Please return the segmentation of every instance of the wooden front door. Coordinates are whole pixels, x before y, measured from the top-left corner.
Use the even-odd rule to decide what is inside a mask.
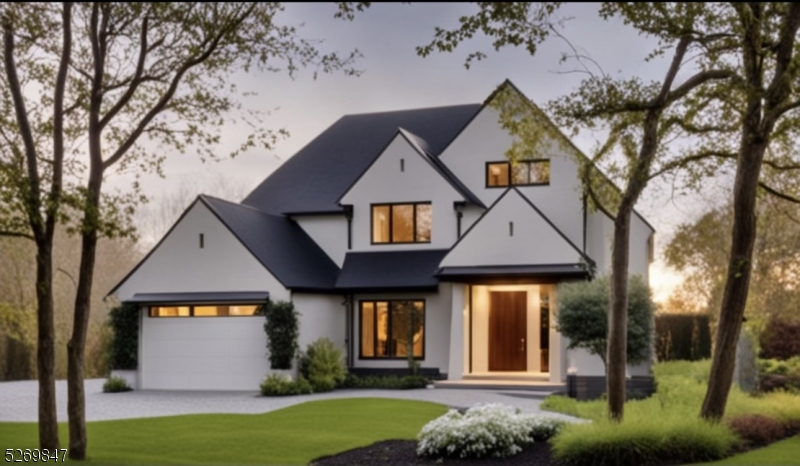
[[[489,371],[527,371],[527,292],[514,292],[490,292],[489,335]]]

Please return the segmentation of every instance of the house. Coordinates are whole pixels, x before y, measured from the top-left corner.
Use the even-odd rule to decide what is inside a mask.
[[[252,315],[265,300],[292,300],[300,314],[300,346],[326,336],[343,349],[349,367],[356,372],[397,372],[405,369],[411,351],[425,373],[454,382],[479,378],[509,378],[562,384],[569,369],[583,375],[602,375],[601,359],[582,351],[566,351],[567,342],[552,325],[558,308],[558,282],[590,279],[591,263],[600,272],[609,270],[613,222],[605,214],[587,209],[576,160],[584,155],[567,143],[546,158],[510,164],[504,154],[514,139],[498,123],[498,112],[491,104],[495,92],[484,103],[344,116],[300,150],[238,204],[201,195],[190,205],[169,232],[111,292],[121,301],[140,304],[139,364],[135,385],[141,389],[254,389],[269,371],[262,317]],[[631,225],[630,270],[647,278],[654,229],[637,213]],[[648,364],[628,370],[632,374],[648,373]],[[520,92],[508,81],[500,87]]]

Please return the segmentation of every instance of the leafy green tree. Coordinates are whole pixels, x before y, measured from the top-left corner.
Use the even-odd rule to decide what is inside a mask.
[[[299,350],[298,338],[299,334],[299,314],[296,310],[293,303],[289,301],[270,302],[264,306],[264,313],[266,320],[264,327],[267,337],[267,348],[272,369],[287,370],[292,368],[292,363]]]
[[[66,3],[61,7],[50,4],[25,5],[4,3],[0,7],[0,19],[3,37],[3,74],[0,89],[0,138],[0,235],[32,239],[36,246],[37,352],[37,375],[39,387],[38,423],[40,448],[50,450],[59,448],[54,375],[55,336],[53,290],[53,242],[61,204],[64,200],[65,138],[76,135],[64,117],[71,110],[64,105],[72,43],[72,3]],[[32,83],[40,85],[38,99],[26,99],[22,90]],[[52,60],[46,62],[38,58],[47,53]],[[21,57],[24,70],[20,74],[17,62]]]
[[[607,357],[608,315],[610,303],[611,279],[607,274],[590,282],[574,282],[560,285],[558,290],[559,302],[557,317],[558,330],[570,340],[569,349],[582,348],[599,357],[607,370]],[[636,275],[630,278],[628,289],[629,293],[627,312],[628,316],[626,357],[630,363],[640,363],[650,359],[653,334],[653,318],[655,307],[650,289],[640,276]]]
[[[31,237],[37,242],[41,273],[37,280],[42,328],[39,339],[42,356],[40,413],[52,413],[40,421],[42,447],[57,447],[53,382],[47,367],[51,360],[48,303],[52,302],[51,233],[65,203],[77,211],[76,218],[62,217],[81,238],[81,256],[74,310],[72,335],[68,345],[68,408],[70,432],[69,456],[74,459],[86,458],[84,374],[86,341],[98,238],[133,235],[130,219],[136,205],[145,199],[136,182],[129,193],[104,194],[103,183],[114,172],[160,173],[166,152],[196,151],[203,160],[216,160],[226,118],[235,115],[253,130],[230,155],[255,146],[268,147],[285,132],[269,130],[261,122],[262,112],[250,110],[242,102],[242,93],[228,81],[232,72],[285,71],[293,76],[302,67],[313,67],[316,73],[339,71],[357,75],[352,65],[357,54],[322,53],[317,42],[302,38],[294,27],[280,24],[280,3],[245,3],[107,3],[50,5],[4,3],[2,9],[5,79],[2,94],[0,125],[9,149],[4,149],[3,181],[15,181],[4,187],[0,211],[4,223],[16,227],[11,233]],[[366,4],[340,4],[337,16],[349,19]],[[38,99],[26,99],[26,88],[41,89]],[[52,143],[44,150],[43,138],[52,133]],[[156,151],[145,149],[144,140],[160,148]],[[69,190],[64,189],[64,174],[70,176]],[[5,115],[15,115],[15,121],[9,121]],[[45,116],[44,107],[53,107]],[[51,33],[60,30],[62,38]]]
[[[774,194],[775,190],[761,181],[761,173],[767,152],[771,153],[770,163],[774,168],[776,159],[791,160],[796,157],[795,142],[798,136],[800,97],[796,84],[800,76],[800,53],[796,48],[798,31],[800,27],[800,3],[732,3],[729,8],[734,11],[724,19],[730,20],[732,34],[731,45],[737,52],[735,57],[742,65],[730,87],[719,87],[715,92],[730,96],[721,101],[736,114],[736,122],[742,125],[736,156],[737,166],[733,194],[734,215],[727,275],[722,300],[708,387],[700,415],[706,419],[719,420],[723,417],[733,377],[737,345],[747,302],[753,265],[753,256],[757,230],[756,203],[759,186]]]
[[[713,132],[729,132],[736,129],[723,120],[708,122],[705,117],[710,98],[702,98],[704,89],[711,83],[728,80],[733,74],[728,64],[719,59],[728,45],[717,21],[718,6],[704,4],[620,3],[603,3],[598,14],[605,19],[617,17],[641,33],[658,39],[658,45],[644,60],[664,55],[671,50],[672,56],[660,81],[645,82],[638,78],[614,78],[599,69],[594,72],[586,63],[597,64],[575,50],[564,58],[577,60],[587,75],[576,91],[550,103],[548,108],[559,124],[574,129],[605,129],[607,138],[588,159],[575,149],[545,114],[517,92],[499,91],[492,102],[500,114],[500,123],[516,140],[506,155],[513,161],[544,156],[555,146],[574,156],[580,167],[585,194],[591,208],[604,211],[614,222],[611,269],[612,294],[608,317],[607,382],[609,413],[612,419],[621,420],[624,411],[625,389],[628,283],[630,226],[635,204],[651,179],[709,157],[704,146],[690,144],[680,147],[665,143],[680,137],[693,138]],[[538,45],[550,35],[561,36],[554,15],[561,3],[515,3],[478,3],[478,13],[460,18],[460,28],[450,31],[437,28],[433,42],[417,50],[424,56],[435,50],[450,51],[479,32],[493,38],[493,47],[523,46],[534,55]],[[615,177],[625,185],[620,191],[596,167],[600,163]],[[486,56],[479,51],[468,55],[466,64]],[[688,77],[679,79],[681,72],[688,73]],[[704,66],[689,66],[702,61]]]

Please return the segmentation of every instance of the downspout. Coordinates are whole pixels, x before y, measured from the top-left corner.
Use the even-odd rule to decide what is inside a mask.
[[[346,320],[346,333],[345,340],[347,365],[348,369],[352,368],[354,363],[353,344],[354,324],[353,307],[353,294],[343,296],[344,300],[341,304],[345,306]]]
[[[462,221],[463,213],[461,209],[466,205],[462,202],[455,201],[453,206],[456,213],[457,225],[457,239],[461,239],[462,225]]]
[[[587,197],[584,193],[583,200],[583,253],[586,254],[587,232]]]
[[[345,214],[347,221],[348,227],[347,225],[348,230],[347,235],[347,249],[352,251],[352,231],[353,209],[353,205],[347,205],[343,206],[345,210]]]

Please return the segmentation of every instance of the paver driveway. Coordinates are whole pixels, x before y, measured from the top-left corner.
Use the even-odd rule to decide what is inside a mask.
[[[538,412],[541,400],[523,392],[499,392],[479,390],[453,389],[379,390],[339,390],[328,393],[287,397],[261,397],[257,391],[247,392],[227,391],[136,391],[121,393],[102,393],[103,379],[86,380],[87,421],[164,416],[201,413],[264,413],[311,400],[338,398],[377,397],[429,401],[456,407],[468,407],[478,403],[498,402],[519,407],[526,412]],[[37,421],[38,386],[36,381],[0,382],[0,421]],[[66,421],[67,390],[65,381],[57,381],[58,421]]]

